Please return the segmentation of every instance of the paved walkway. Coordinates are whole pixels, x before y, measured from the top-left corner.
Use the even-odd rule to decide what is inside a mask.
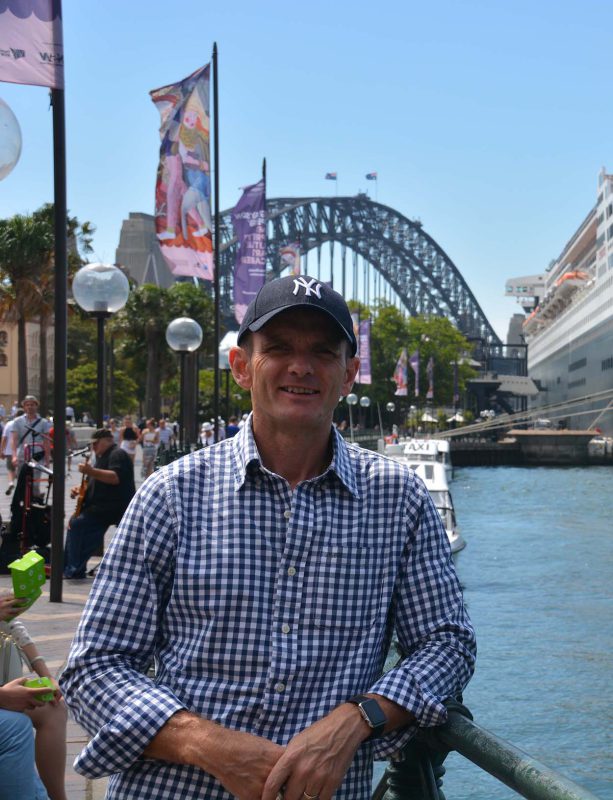
[[[53,675],[58,677],[66,660],[72,640],[93,581],[92,577],[83,581],[63,581],[62,603],[50,603],[49,598],[49,583],[45,588],[41,597],[30,610],[24,613],[22,619],[46,660]],[[72,763],[87,741],[87,734],[78,724],[69,718],[67,734],[68,753],[66,771],[66,787],[69,800],[103,800],[107,783],[105,779],[90,781],[76,774],[72,768]],[[7,483],[6,467],[0,464],[0,513],[4,522],[10,519],[10,498],[4,494]],[[80,475],[73,462],[73,472],[66,477],[66,519],[74,510],[75,501],[69,498],[69,488],[80,482]],[[10,575],[0,575],[0,593],[12,590]],[[138,448],[135,475],[137,486],[143,481],[140,475],[142,449]],[[114,526],[106,533],[105,544],[109,542],[115,530]],[[89,563],[91,569],[99,559],[92,558]]]

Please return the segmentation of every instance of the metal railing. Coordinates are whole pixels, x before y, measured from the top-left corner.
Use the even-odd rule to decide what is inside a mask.
[[[447,722],[435,728],[422,729],[404,750],[402,760],[391,762],[373,794],[372,800],[445,800],[442,787],[445,770],[443,763],[450,750],[454,750],[528,800],[599,800],[595,795],[474,722],[467,708],[458,703],[450,702]]]

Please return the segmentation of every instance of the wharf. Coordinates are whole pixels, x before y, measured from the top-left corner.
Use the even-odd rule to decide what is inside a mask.
[[[57,678],[65,665],[71,643],[94,579],[89,577],[84,580],[63,580],[62,603],[51,603],[49,599],[49,581],[43,588],[43,595],[21,618],[46,661],[53,676]],[[69,800],[103,800],[107,785],[107,779],[89,780],[77,774],[72,767],[73,762],[88,741],[88,734],[69,716],[67,735],[66,792]],[[8,480],[3,460],[0,464],[0,513],[4,523],[10,519],[10,497],[4,495]],[[65,504],[66,522],[74,510],[75,501],[69,497],[69,489],[80,482],[80,475],[75,466],[81,459],[74,459],[72,472],[66,476],[66,500]],[[0,575],[0,594],[13,591],[10,575]],[[141,482],[142,450],[137,448],[135,479],[137,487]],[[105,549],[116,530],[113,525],[107,532],[105,538]],[[101,559],[93,557],[89,562],[90,570]]]
[[[454,466],[585,466],[597,464],[613,464],[613,458],[598,455],[591,451],[587,444],[596,437],[594,431],[511,429],[501,440],[489,440],[482,435],[451,439],[451,455]]]

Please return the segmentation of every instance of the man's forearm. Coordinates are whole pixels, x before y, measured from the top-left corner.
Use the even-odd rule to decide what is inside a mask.
[[[89,467],[86,474],[89,476],[100,482],[112,485],[118,485],[120,482],[119,478],[116,472],[112,470],[106,470],[93,467]]]

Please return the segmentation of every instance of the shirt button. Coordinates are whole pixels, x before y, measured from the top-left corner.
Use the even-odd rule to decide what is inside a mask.
[[[281,693],[285,690],[286,687],[284,683],[280,682],[279,682],[275,684],[274,688],[276,692]]]
[[[288,576],[293,577],[296,573],[296,569],[293,567],[289,567],[287,571]]]
[[[284,513],[284,515],[285,519],[289,519],[291,516],[291,512],[290,510],[286,510]]]
[[[290,632],[290,628],[289,624],[285,623],[281,626],[282,633],[287,634]]]

